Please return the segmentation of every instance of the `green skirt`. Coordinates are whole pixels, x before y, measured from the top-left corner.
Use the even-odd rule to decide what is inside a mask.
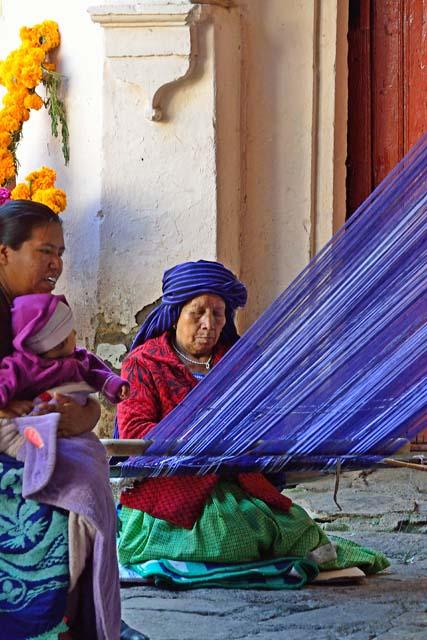
[[[329,548],[332,542],[336,552],[336,558],[321,560],[322,554],[317,557],[319,568],[325,570],[358,566],[367,573],[376,573],[390,564],[384,555],[341,538],[328,536],[302,508],[294,504],[287,514],[271,507],[261,500],[248,495],[234,481],[220,480],[208,500],[200,517],[191,529],[182,528],[138,510],[122,506],[119,517],[118,555],[120,563],[125,566],[138,565],[150,560],[166,559],[199,562],[237,563],[288,557],[308,557],[314,551]]]

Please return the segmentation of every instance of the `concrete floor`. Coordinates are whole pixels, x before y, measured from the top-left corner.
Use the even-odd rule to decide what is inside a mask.
[[[122,590],[123,618],[131,625],[147,634],[153,640],[307,640],[312,637],[318,640],[427,640],[427,473],[400,470],[384,471],[346,473],[342,476],[338,500],[343,510],[339,511],[332,500],[334,479],[330,477],[304,484],[285,492],[297,502],[307,508],[326,529],[382,551],[391,559],[391,567],[383,574],[363,579],[360,584],[310,586],[298,591],[249,591],[217,589],[203,589],[183,592],[169,591],[148,587],[127,587]]]

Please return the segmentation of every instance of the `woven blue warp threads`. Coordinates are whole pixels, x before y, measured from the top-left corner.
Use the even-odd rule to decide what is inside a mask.
[[[402,438],[410,438],[427,426],[427,139],[426,134],[290,286],[253,325],[207,377],[185,399],[182,403],[150,432],[153,443],[145,456],[129,459],[123,466],[122,474],[155,476],[184,473],[202,474],[219,470],[329,469],[340,459],[343,467],[370,465],[393,453],[402,445]]]

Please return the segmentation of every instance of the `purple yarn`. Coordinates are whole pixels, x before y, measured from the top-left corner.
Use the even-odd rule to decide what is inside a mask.
[[[370,465],[389,455],[427,426],[427,134],[421,139],[283,294],[270,307],[187,397],[149,433],[153,443],[145,456],[128,459],[121,474],[155,476],[187,473],[204,474],[223,469],[329,469],[340,461],[344,467]]]

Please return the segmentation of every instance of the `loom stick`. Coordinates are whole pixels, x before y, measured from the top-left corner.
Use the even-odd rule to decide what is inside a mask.
[[[137,455],[143,455],[147,448],[152,444],[152,440],[136,439],[119,440],[113,439],[100,439],[101,442],[105,448],[108,456],[117,456],[121,457]]]
[[[427,472],[427,465],[420,464],[407,462],[402,460],[398,460],[389,458],[385,458],[382,462],[382,464],[386,464],[393,467],[400,467],[407,468],[420,471]]]

